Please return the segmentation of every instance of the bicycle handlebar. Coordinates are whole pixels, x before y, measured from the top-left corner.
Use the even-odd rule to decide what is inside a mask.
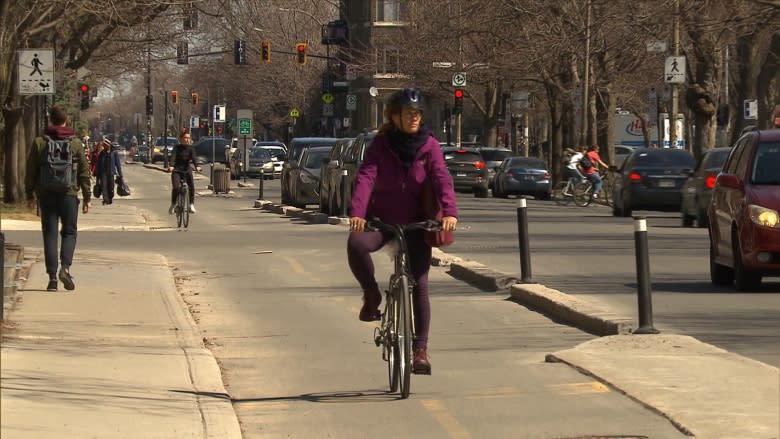
[[[373,231],[380,230],[394,233],[399,229],[404,232],[415,230],[421,230],[433,232],[441,231],[442,222],[439,220],[428,220],[399,225],[395,225],[384,223],[378,218],[374,217],[367,220],[365,231]]]

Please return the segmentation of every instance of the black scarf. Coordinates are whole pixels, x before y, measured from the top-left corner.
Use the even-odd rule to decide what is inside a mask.
[[[408,134],[398,129],[394,129],[388,133],[390,147],[398,156],[405,169],[409,169],[415,158],[418,151],[427,141],[430,135],[430,131],[425,125],[421,125],[418,131],[413,134]]]

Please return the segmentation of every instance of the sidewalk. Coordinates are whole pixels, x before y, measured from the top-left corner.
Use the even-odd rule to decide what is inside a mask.
[[[0,404],[0,437],[5,438],[241,438],[240,429],[215,358],[204,346],[200,334],[177,291],[165,258],[157,254],[103,252],[78,249],[72,270],[76,291],[47,292],[45,268],[42,261],[33,264],[15,306],[7,312],[2,332]],[[119,222],[118,229],[137,230],[147,226],[133,206],[120,206],[115,204],[109,209],[96,209],[79,217],[80,230],[95,230]],[[37,225],[3,220],[2,230],[35,229]],[[28,256],[42,257],[42,249],[25,249]]]
[[[240,438],[240,429],[213,355],[203,346],[200,334],[177,291],[165,258],[154,254],[101,252],[78,249],[73,269],[76,292],[46,293],[43,262],[33,264],[17,305],[5,315],[8,323],[3,329],[0,434],[3,438],[95,437],[100,438],[172,438],[177,437]],[[684,335],[608,335],[564,351],[547,354],[547,361],[563,362],[603,382],[662,415],[685,433],[701,438],[780,439],[780,374],[777,368],[725,351]],[[582,328],[594,321],[616,334],[630,332],[625,322],[613,319],[609,312],[543,286],[515,284],[510,289],[513,299]],[[98,228],[122,218],[121,229],[146,228],[145,220],[131,205],[115,205],[110,209],[97,209],[79,217],[80,229]],[[506,289],[511,280],[476,263],[446,261],[473,278],[491,276]],[[36,228],[37,224],[16,223],[3,220],[1,229]],[[449,256],[437,250],[435,259],[444,262]],[[308,220],[322,222],[323,218],[313,216]],[[111,277],[110,288],[103,280]]]

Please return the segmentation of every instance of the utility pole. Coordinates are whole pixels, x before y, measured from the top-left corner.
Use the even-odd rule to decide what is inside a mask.
[[[670,148],[676,148],[677,140],[676,126],[678,110],[678,88],[676,82],[671,84],[671,113],[669,116],[669,130]],[[675,0],[674,6],[675,8],[673,40],[673,46],[674,56],[679,56],[680,36],[680,9],[679,0]]]
[[[589,60],[590,56],[591,8],[591,0],[587,0],[586,7],[585,54],[582,93],[582,111],[581,120],[580,145],[587,145],[588,121],[589,93]]]

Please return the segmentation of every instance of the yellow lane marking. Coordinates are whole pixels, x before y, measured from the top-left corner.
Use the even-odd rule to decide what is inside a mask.
[[[421,402],[425,408],[429,411],[438,422],[448,433],[452,438],[465,439],[470,439],[471,436],[465,429],[446,409],[440,401],[428,399],[430,400],[422,400]]]
[[[294,259],[290,257],[284,257],[284,258],[290,265],[294,271],[300,274],[304,274],[305,270],[301,264]]]
[[[548,388],[557,393],[563,395],[574,395],[598,393],[606,393],[610,392],[609,388],[605,385],[597,381],[591,381],[590,382],[574,383],[549,385]]]

